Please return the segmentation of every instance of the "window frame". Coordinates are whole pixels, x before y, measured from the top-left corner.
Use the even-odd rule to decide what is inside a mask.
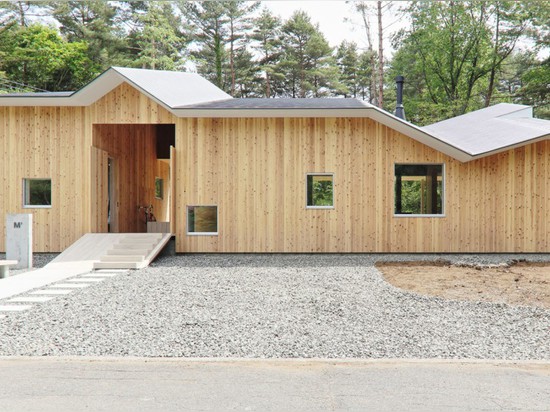
[[[160,177],[155,177],[155,199],[162,200],[164,199],[164,179]]]
[[[186,206],[186,236],[219,236],[219,209],[217,204],[191,204]],[[189,207],[216,207],[216,226],[217,232],[190,232],[189,229],[190,225],[189,224]]]
[[[438,163],[440,162],[429,163],[431,162],[393,162],[393,200],[392,205],[394,218],[445,218],[446,216],[446,165],[444,162]],[[441,176],[442,180],[441,207],[442,210],[441,214],[397,214],[395,208],[396,210],[396,181],[397,183],[396,174],[396,169],[395,171],[397,165],[401,165],[414,166],[416,165],[421,166],[442,166]]]
[[[321,210],[325,209],[326,210],[335,209],[335,172],[310,172],[306,173],[305,182],[305,194],[306,200],[305,198],[306,209],[316,209]],[[322,206],[308,205],[308,176],[330,176],[332,184],[332,205],[328,206]]]
[[[52,193],[53,195],[52,178],[22,178],[22,209],[52,209],[53,198]],[[34,205],[26,203],[27,199],[27,193],[30,189],[27,182],[36,181],[44,181],[49,179],[50,183],[50,199],[51,203],[48,205]]]

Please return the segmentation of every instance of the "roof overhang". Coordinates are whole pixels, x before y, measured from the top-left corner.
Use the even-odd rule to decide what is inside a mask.
[[[56,93],[38,93],[31,96],[25,94],[0,96],[0,106],[7,106],[32,107],[36,106],[63,107],[77,107],[88,106],[94,103],[122,84],[127,83],[170,112],[173,106],[215,101],[230,98],[230,96],[197,74],[189,73],[134,69],[111,67],[78,91],[62,96]]]

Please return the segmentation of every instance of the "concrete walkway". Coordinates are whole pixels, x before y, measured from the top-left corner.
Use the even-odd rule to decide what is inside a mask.
[[[550,411],[550,362],[495,362],[368,360],[335,361],[331,360],[181,360],[102,358],[5,358],[0,360],[0,377],[2,384],[0,395],[0,411],[159,411],[373,411]]]
[[[0,299],[4,299],[27,292],[33,289],[38,289],[53,283],[61,281],[82,274],[92,271],[95,263],[100,261],[101,257],[127,234],[114,234],[90,233],[83,236],[76,242],[60,254],[43,268],[15,275],[4,279],[0,279]]]
[[[0,300],[21,294],[33,289],[37,289],[53,283],[73,277],[77,275],[90,272],[93,268],[93,262],[87,261],[77,262],[50,263],[43,268],[15,275],[4,279],[0,279]]]

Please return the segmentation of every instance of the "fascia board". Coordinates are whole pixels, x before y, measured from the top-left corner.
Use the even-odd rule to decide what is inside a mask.
[[[501,147],[494,150],[478,153],[472,156],[471,160],[474,160],[490,156],[504,152],[522,147],[528,145],[533,144],[544,141],[550,139],[550,134],[546,134],[541,136],[524,141],[520,142],[514,144]]]
[[[30,107],[39,106],[54,107],[63,106],[61,107],[70,106],[77,106],[71,98],[71,96],[55,97],[49,97],[45,96],[41,97],[12,96],[3,98],[0,94],[0,107]]]
[[[124,80],[119,74],[112,69],[109,69],[103,73],[81,89],[68,96],[59,97],[48,97],[47,94],[43,96],[24,97],[12,96],[4,98],[0,97],[0,106],[26,106],[30,107],[35,106],[62,107],[72,107],[88,106],[92,104],[120,85]]]

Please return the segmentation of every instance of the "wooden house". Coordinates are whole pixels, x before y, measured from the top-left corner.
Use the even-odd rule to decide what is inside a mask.
[[[75,93],[37,93],[0,95],[0,217],[10,213],[33,213],[35,252],[59,252],[88,232],[146,232],[148,210],[175,235],[177,252],[466,252],[550,252],[550,122],[533,118],[530,107],[505,103],[422,128],[368,104],[354,99],[233,99],[196,74],[120,68],[112,68]],[[0,225],[0,250],[5,250],[5,227]]]

